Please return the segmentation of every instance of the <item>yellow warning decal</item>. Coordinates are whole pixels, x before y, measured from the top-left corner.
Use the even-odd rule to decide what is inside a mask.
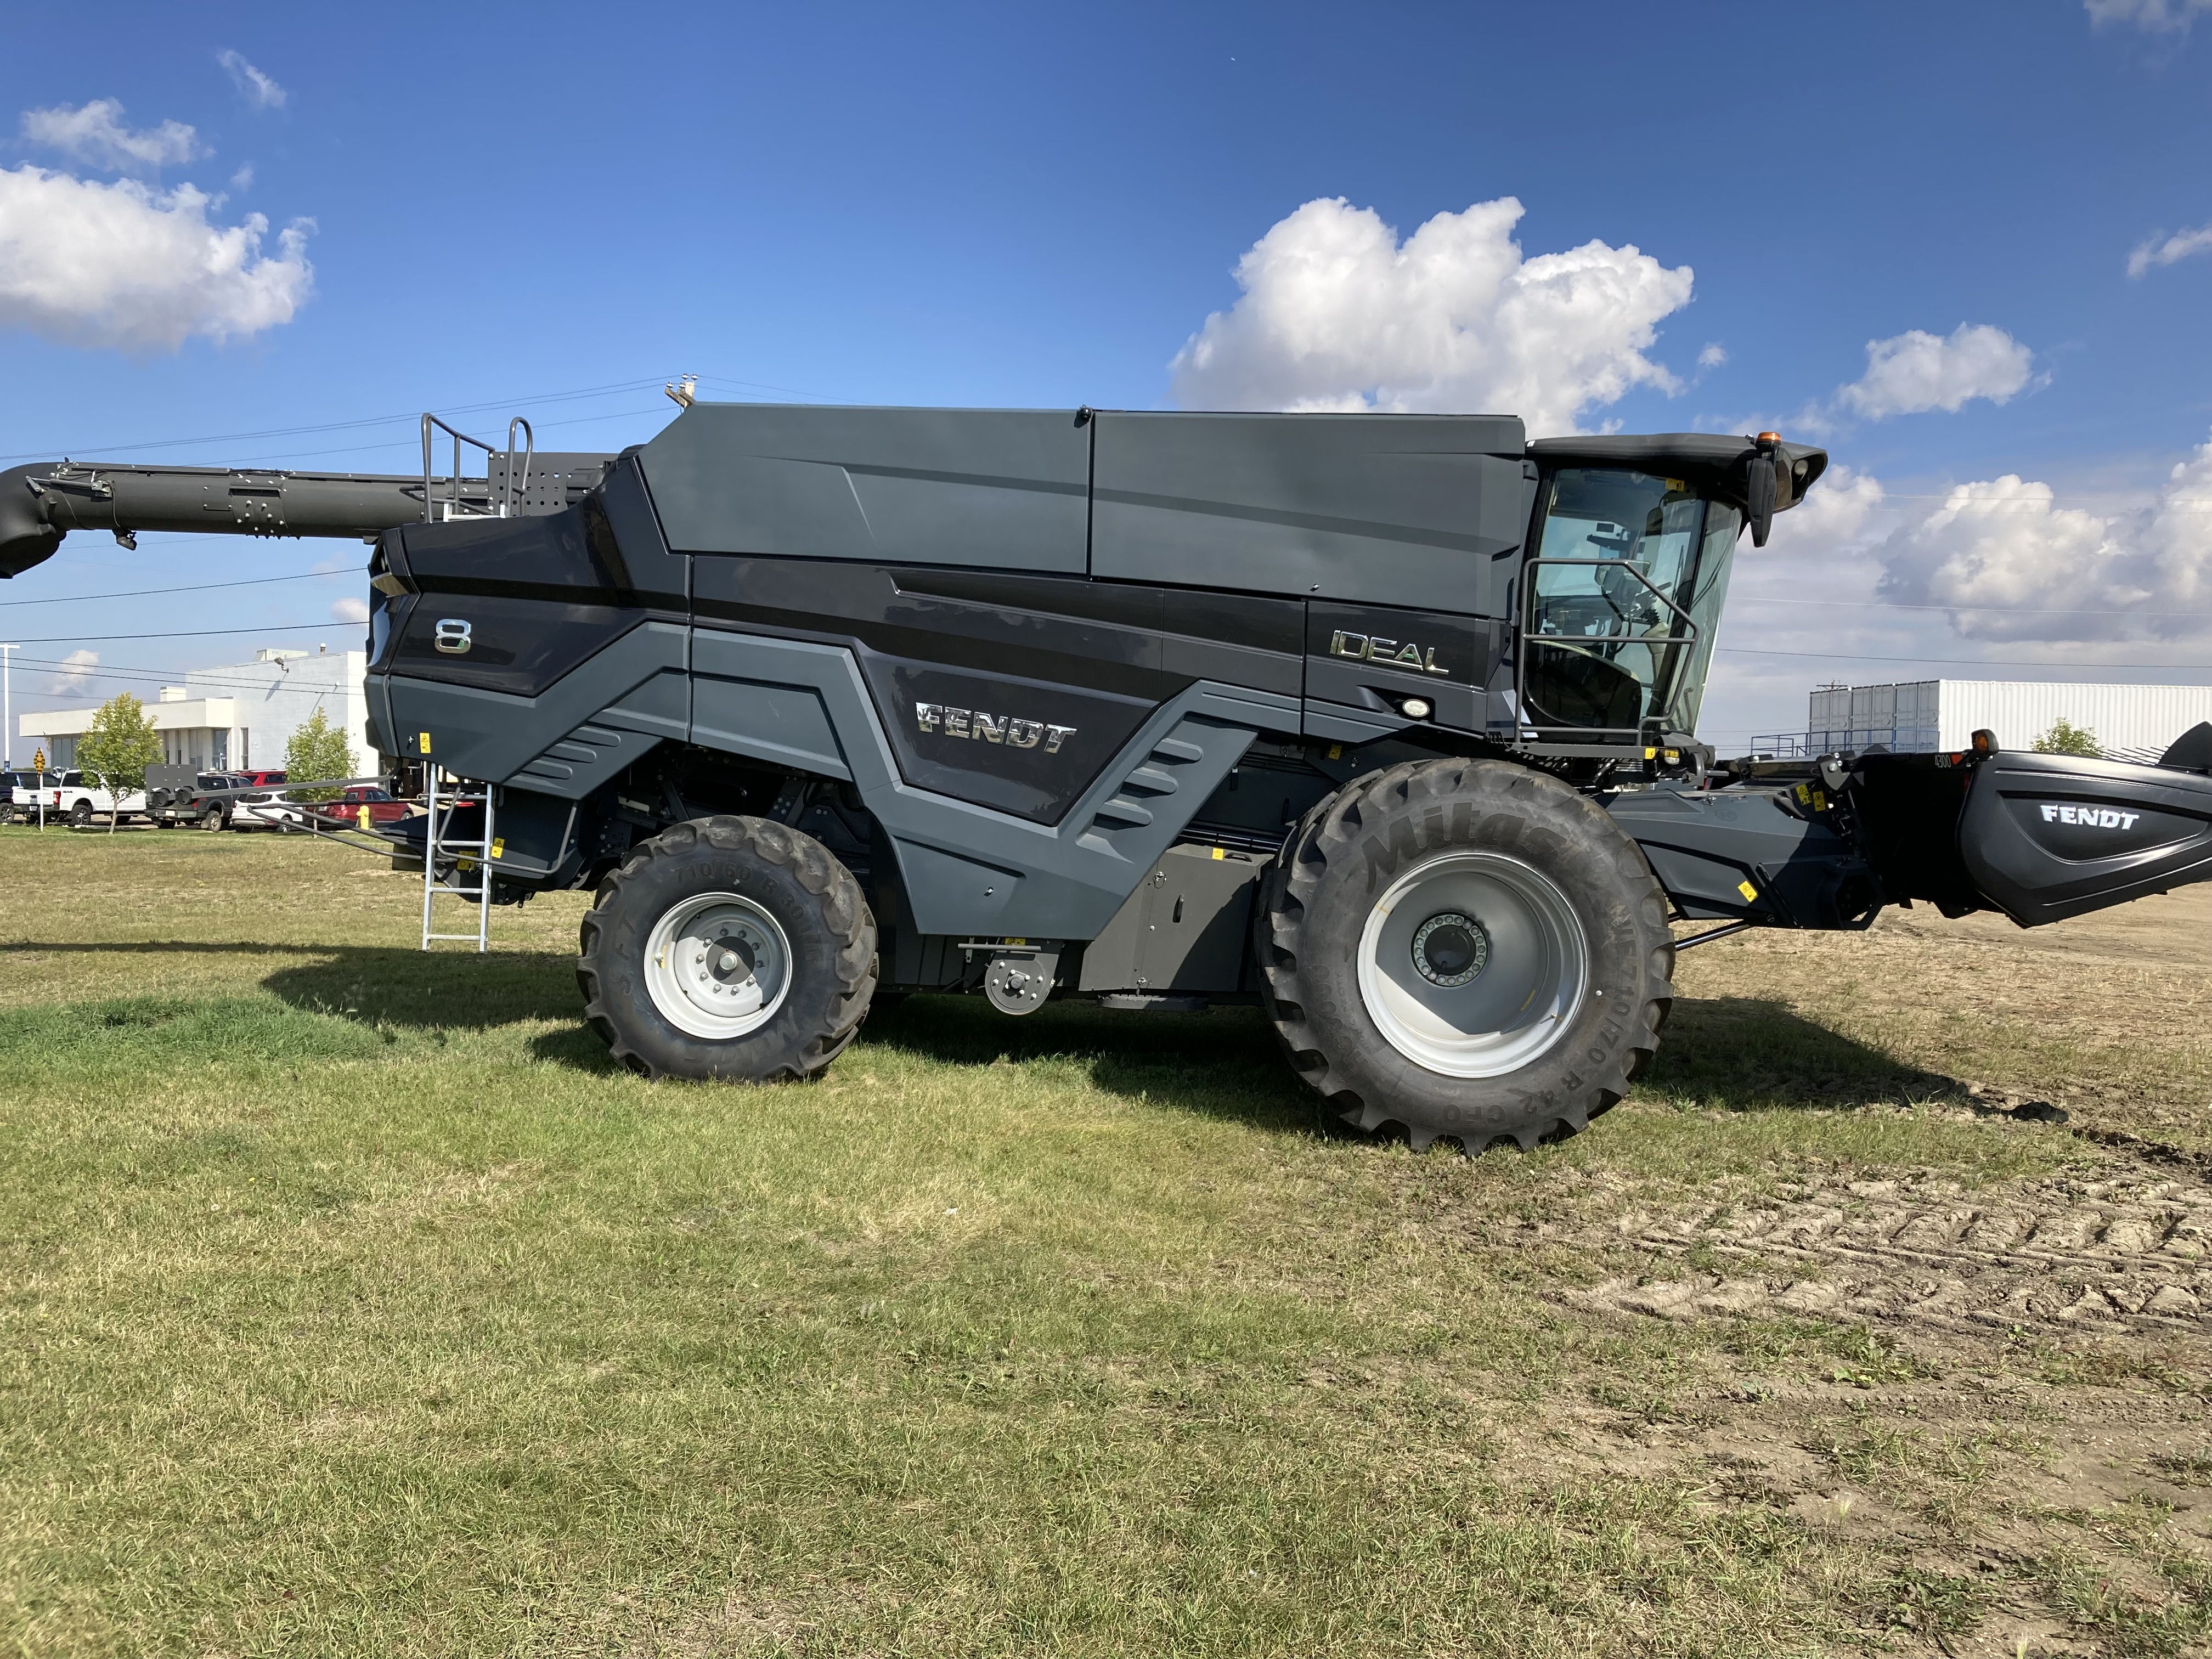
[[[1328,758],[1334,760],[1340,758],[1342,752],[1342,745],[1339,744],[1332,744],[1328,751]]]
[[[504,843],[503,837],[495,837],[491,843],[489,850],[490,858],[496,860],[503,857]]]
[[[1739,883],[1738,890],[1747,902],[1753,902],[1758,898],[1758,891],[1748,880]]]
[[[1211,850],[1211,858],[1215,860],[1222,860],[1225,858],[1224,849],[1216,847]]]
[[[1809,803],[1812,793],[1807,785],[1800,784],[1795,787],[1795,796],[1801,805]]]
[[[420,752],[424,755],[429,755],[432,751],[431,734],[425,731],[419,733]]]
[[[1816,811],[1825,811],[1827,805],[1824,792],[1815,790],[1812,795],[1812,804]]]

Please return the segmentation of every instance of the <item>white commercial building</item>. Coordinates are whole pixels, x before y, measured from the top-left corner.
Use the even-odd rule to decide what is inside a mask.
[[[1975,730],[1990,729],[2003,749],[2027,749],[2063,720],[2091,733],[2100,750],[2108,755],[2154,758],[2190,727],[2212,719],[2212,687],[1947,680],[1855,686],[1829,685],[1811,691],[1806,732],[1753,740],[1755,751],[1821,753],[1843,749],[1865,750],[1879,744],[1898,751],[1962,750]]]
[[[167,763],[212,769],[283,767],[289,738],[319,709],[329,723],[347,732],[356,769],[374,763],[367,734],[366,653],[358,650],[315,653],[270,647],[260,650],[252,663],[187,672],[181,685],[163,686],[145,708],[164,745]],[[95,707],[26,714],[19,720],[21,755],[43,747],[52,768],[74,766],[76,742],[90,725]]]

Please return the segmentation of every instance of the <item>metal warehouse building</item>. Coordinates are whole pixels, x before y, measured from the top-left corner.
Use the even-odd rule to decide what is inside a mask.
[[[187,672],[181,685],[164,686],[145,707],[169,763],[214,769],[282,766],[291,734],[319,709],[331,725],[343,728],[359,764],[371,753],[367,734],[366,653],[357,650],[319,654],[270,647],[260,651],[252,663]],[[76,741],[89,726],[96,708],[27,713],[21,717],[16,752],[24,757],[41,747],[58,769],[74,766]]]
[[[1877,744],[1903,751],[1963,749],[1976,729],[1990,729],[2004,748],[2026,749],[2062,720],[2090,732],[2105,754],[2154,758],[2186,729],[2212,718],[2212,687],[1944,679],[1858,686],[1827,685],[1812,690],[1805,733],[1754,738],[1754,748],[1765,752],[1821,753],[1840,749],[1864,750]]]

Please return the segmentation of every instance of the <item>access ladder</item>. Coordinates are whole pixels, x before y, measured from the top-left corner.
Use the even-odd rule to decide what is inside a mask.
[[[426,768],[425,791],[427,817],[423,858],[422,949],[428,951],[434,941],[473,941],[480,952],[488,951],[493,886],[492,864],[502,848],[495,834],[494,793],[489,785],[471,785],[460,779],[446,779],[447,788],[441,793],[441,768]],[[434,931],[434,900],[441,895],[475,902],[477,921],[474,933],[441,933]],[[452,821],[458,811],[481,804],[481,836],[456,836]],[[448,884],[440,879],[441,856],[448,860],[457,878],[475,872],[475,884]]]

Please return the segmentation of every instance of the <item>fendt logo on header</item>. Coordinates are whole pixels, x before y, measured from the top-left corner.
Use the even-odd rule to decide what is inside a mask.
[[[1018,749],[1036,748],[1042,742],[1045,754],[1057,754],[1064,739],[1076,733],[1076,727],[984,712],[919,702],[915,706],[919,731],[960,738],[971,738]]]
[[[2139,812],[2115,809],[2042,803],[2040,811],[2043,821],[2106,829],[2130,829],[2141,816]]]
[[[1329,655],[1447,677],[1450,671],[1436,662],[1436,648],[1378,636],[1337,631],[1332,635]]]

